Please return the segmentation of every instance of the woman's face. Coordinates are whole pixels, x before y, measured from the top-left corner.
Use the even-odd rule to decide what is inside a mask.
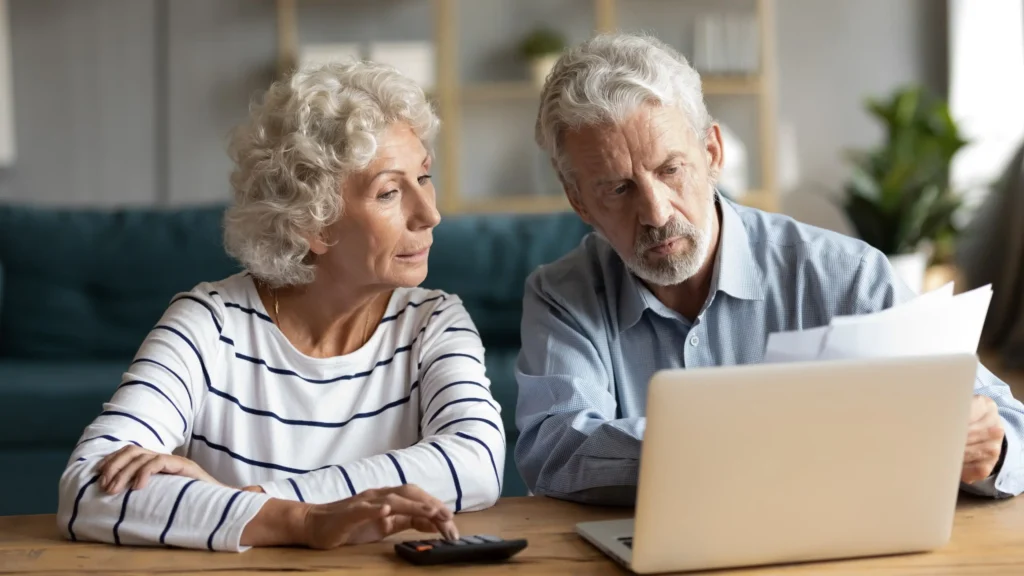
[[[342,183],[343,215],[338,221],[324,230],[321,241],[311,242],[311,248],[318,256],[318,273],[346,282],[355,282],[360,285],[385,288],[418,286],[425,279],[433,229],[441,220],[435,205],[435,190],[430,178],[431,158],[419,138],[407,124],[399,123],[390,127],[379,141],[378,153],[365,170],[352,174]]]

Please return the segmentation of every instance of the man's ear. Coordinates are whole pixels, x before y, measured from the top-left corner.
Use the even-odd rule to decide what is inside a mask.
[[[713,122],[705,134],[705,150],[706,150],[709,172],[709,178],[714,182],[716,182],[724,164],[724,147],[720,128],[718,124]]]

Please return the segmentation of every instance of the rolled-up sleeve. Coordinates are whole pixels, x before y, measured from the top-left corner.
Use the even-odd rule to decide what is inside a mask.
[[[1000,467],[988,478],[973,484],[962,483],[961,487],[964,491],[979,495],[1000,498],[1015,496],[1024,492],[1024,405],[1014,397],[1008,385],[993,374],[980,363],[974,386],[974,394],[990,397],[996,404],[1002,421],[1005,437],[1005,450]],[[871,250],[863,257],[855,286],[859,290],[858,309],[852,313],[868,313],[886,309],[911,299],[915,296],[898,278],[887,259],[878,250]]]
[[[617,405],[613,380],[595,345],[569,311],[543,292],[539,273],[534,273],[527,282],[521,330],[523,345],[517,362],[516,375],[519,388],[516,421],[520,434],[515,450],[516,464],[528,487],[536,494],[576,501],[611,504],[630,504],[634,500],[645,417],[616,418]]]
[[[1003,424],[1005,449],[1000,467],[987,479],[971,484],[961,484],[964,490],[974,494],[998,498],[1004,498],[1018,495],[1024,491],[1024,455],[1021,450],[1024,445],[1024,405],[1012,396],[1009,386],[994,375],[983,366],[979,365],[979,369],[975,384],[975,394],[990,397],[996,404]]]

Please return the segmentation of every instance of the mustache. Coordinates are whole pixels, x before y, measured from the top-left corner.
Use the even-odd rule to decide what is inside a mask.
[[[642,254],[651,248],[674,238],[686,238],[692,240],[699,235],[699,230],[690,223],[672,219],[661,227],[645,226],[636,239],[635,246],[637,254]]]

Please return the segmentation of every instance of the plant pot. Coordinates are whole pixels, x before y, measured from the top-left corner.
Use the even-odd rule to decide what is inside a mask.
[[[928,259],[928,254],[923,252],[909,253],[911,254],[888,255],[887,257],[897,277],[901,279],[907,287],[917,294],[922,293]]]
[[[545,56],[537,57],[530,60],[531,75],[534,83],[538,88],[542,87],[547,77],[559,58],[561,54],[551,54]]]

